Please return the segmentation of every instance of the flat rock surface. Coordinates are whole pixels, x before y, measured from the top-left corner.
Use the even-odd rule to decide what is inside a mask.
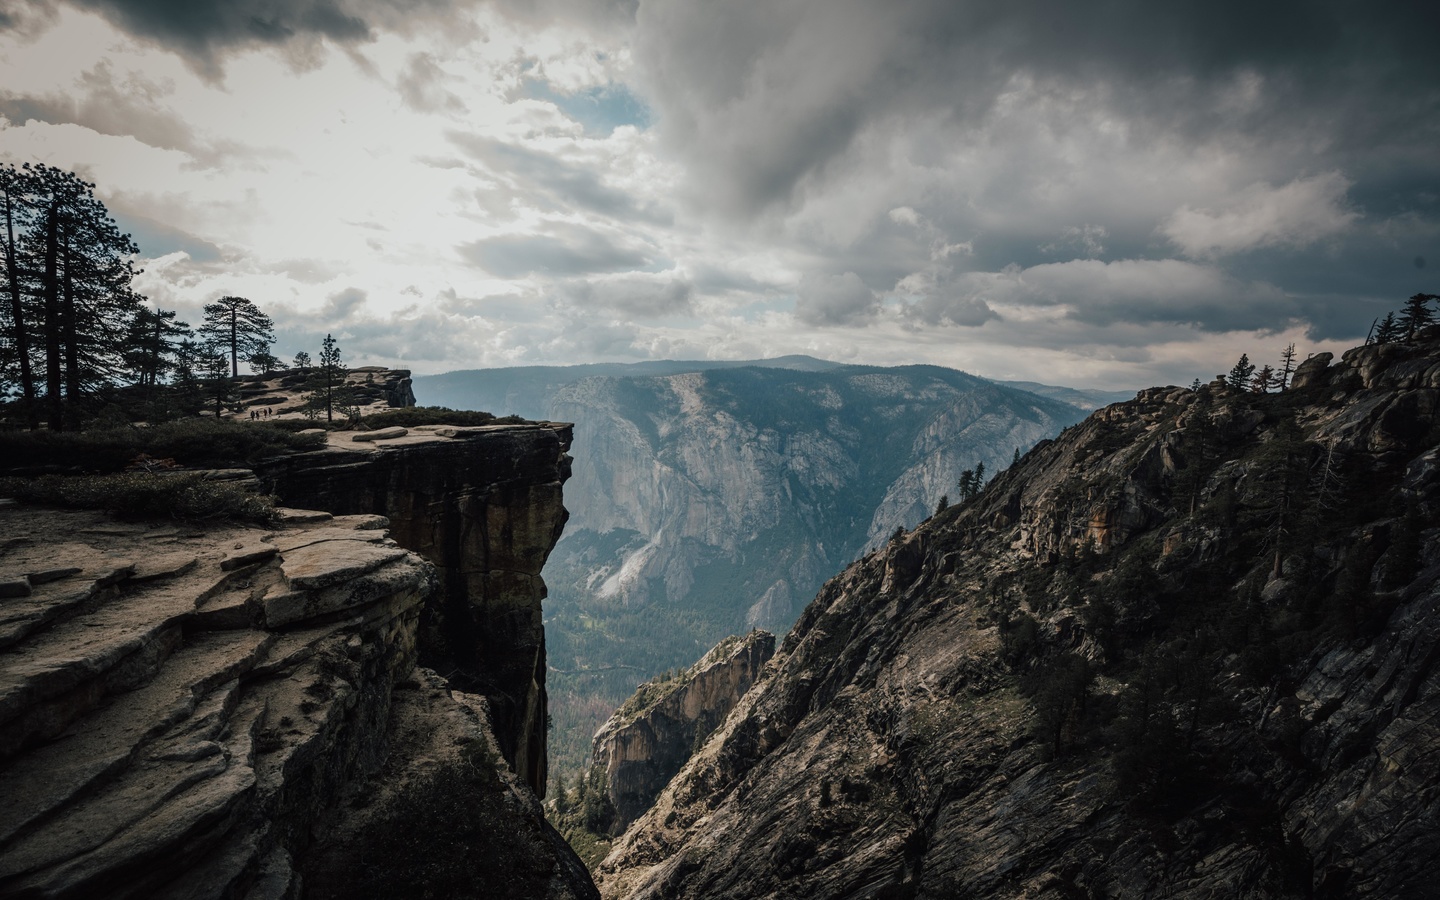
[[[386,547],[360,539],[340,539],[307,544],[285,554],[282,560],[282,570],[291,587],[302,590],[310,590],[328,587],[367,573],[407,555],[408,551],[397,547]]]

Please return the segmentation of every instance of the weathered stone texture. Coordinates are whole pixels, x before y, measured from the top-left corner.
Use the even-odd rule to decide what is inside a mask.
[[[437,567],[440,589],[421,617],[421,662],[488,699],[502,753],[522,779],[543,796],[547,769],[544,630],[540,605],[546,593],[540,572],[566,521],[561,485],[569,476],[570,425],[544,424],[412,428],[407,436],[362,448],[350,441],[347,433],[334,434],[329,450],[272,460],[257,469],[267,489],[292,506],[323,509],[338,515],[371,514],[388,518],[391,538],[401,547],[421,554]]]
[[[0,895],[34,897],[232,897],[266,884],[260,896],[284,896],[299,888],[287,861],[310,842],[309,822],[332,802],[343,783],[377,766],[385,754],[392,683],[415,667],[417,622],[422,598],[430,591],[434,571],[421,557],[397,549],[365,571],[352,569],[314,591],[286,579],[287,554],[247,552],[238,567],[234,547],[260,548],[276,534],[237,526],[185,532],[140,526],[115,535],[96,514],[0,508],[0,528],[12,541],[0,559],[0,570],[27,569],[42,557],[54,571],[74,570],[36,586],[31,596],[2,608],[9,643],[0,657]],[[263,598],[277,590],[303,599],[331,593],[347,596],[344,602],[299,601],[306,613],[268,621]],[[116,555],[167,561],[136,578],[134,565],[116,566]],[[314,552],[329,544],[358,544],[336,534],[297,553]],[[73,534],[79,539],[55,543],[54,534]]]
[[[753,631],[746,636],[727,639],[670,682],[643,685],[640,691],[595,733],[592,752],[592,763],[605,771],[606,788],[617,815],[611,831],[618,834],[646,810],[706,737],[721,723],[755,681],[764,665],[774,655],[775,636],[763,631]]]
[[[1255,398],[1213,383],[1197,391],[1162,387],[1096,414],[1000,475],[976,501],[948,511],[852,565],[822,588],[738,707],[618,842],[596,873],[606,898],[941,897],[1430,897],[1440,878],[1440,553],[1440,473],[1434,441],[1440,390],[1440,342],[1354,349],[1337,362],[1311,361],[1290,398]],[[1157,813],[1123,792],[1115,748],[1103,734],[1060,759],[1035,735],[1035,701],[1002,658],[1002,634],[988,593],[1029,577],[1048,586],[1046,560],[1152,546],[1154,584],[1199,577],[1225,539],[1222,526],[1190,514],[1190,490],[1242,504],[1262,490],[1277,463],[1263,454],[1289,432],[1309,442],[1311,490],[1326,490],[1326,466],[1346,459],[1351,505],[1318,543],[1277,554],[1271,547],[1231,548],[1259,603],[1278,604],[1294,590],[1292,575],[1307,564],[1326,593],[1315,604],[1357,602],[1331,585],[1355,571],[1384,611],[1368,633],[1328,632],[1268,681],[1217,683],[1226,713],[1192,732],[1210,767],[1191,770],[1195,790]],[[1039,641],[1082,657],[1103,658],[1081,609],[1056,589],[1057,606],[1033,609]],[[1392,588],[1389,539],[1407,506],[1419,515],[1418,574]],[[1172,480],[1213,440],[1238,449],[1197,485],[1180,491]],[[1123,686],[1102,677],[1089,694],[1100,701]],[[1192,602],[1223,602],[1228,583]],[[1132,602],[1147,602],[1143,581]]]

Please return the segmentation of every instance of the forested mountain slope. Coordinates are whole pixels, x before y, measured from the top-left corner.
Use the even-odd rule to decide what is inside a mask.
[[[1332,367],[1327,353],[1306,362],[1284,394],[1241,393],[1218,382],[1197,389],[1159,388],[1102,411],[1033,450],[972,501],[942,513],[856,562],[824,586],[744,699],[599,868],[602,895],[613,898],[882,897],[1431,897],[1440,874],[1440,675],[1440,530],[1434,528],[1440,508],[1440,330],[1423,341],[1354,349]]]

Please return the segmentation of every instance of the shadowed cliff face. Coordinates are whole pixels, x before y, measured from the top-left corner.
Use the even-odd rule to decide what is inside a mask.
[[[333,434],[329,451],[274,460],[258,468],[263,484],[286,504],[346,513],[376,513],[390,518],[392,536],[401,546],[421,554],[436,566],[440,586],[436,597],[423,611],[420,630],[420,662],[448,677],[455,685],[487,697],[501,751],[523,781],[543,795],[547,769],[546,742],[545,643],[541,607],[546,591],[540,572],[567,519],[561,487],[569,476],[571,428],[564,424],[415,429],[399,440],[355,443],[347,433]]]
[[[801,616],[761,679],[598,868],[602,895],[614,898],[748,897],[1429,896],[1440,874],[1440,815],[1431,795],[1440,778],[1440,457],[1440,340],[1355,350],[1337,364],[1307,362],[1293,390],[1277,395],[1241,394],[1223,386],[1154,389],[1099,413],[1036,449],[965,506],[951,509],[855,563],[827,584]]]
[[[775,636],[761,630],[742,637],[728,638],[691,667],[670,680],[647,683],[600,728],[593,741],[592,764],[604,771],[605,788],[616,815],[610,831],[617,834],[652,806],[656,797],[692,754],[696,746],[715,729],[755,681],[765,663],[774,655]]]

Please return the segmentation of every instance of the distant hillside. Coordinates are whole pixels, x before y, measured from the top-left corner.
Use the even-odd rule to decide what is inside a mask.
[[[1093,389],[1080,389],[1048,385],[1027,381],[997,381],[996,383],[1033,393],[1074,406],[1081,409],[1090,410],[1133,399],[1137,391],[1109,391]]]
[[[827,575],[866,547],[880,543],[898,527],[911,527],[932,513],[943,495],[955,500],[959,474],[981,462],[992,475],[1006,467],[1014,455],[1083,417],[1083,410],[953,370],[929,366],[890,368],[839,365],[799,356],[755,364],[677,362],[490,370],[416,379],[418,402],[507,412],[575,423],[574,474],[564,492],[570,519],[545,571],[547,632],[555,729],[551,748],[558,772],[578,768],[594,731],[641,679],[688,664],[724,636],[758,626],[782,634]]]

